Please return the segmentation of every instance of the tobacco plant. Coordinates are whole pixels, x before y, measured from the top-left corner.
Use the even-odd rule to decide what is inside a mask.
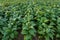
[[[17,30],[20,30],[22,35],[24,35],[24,40],[33,40],[31,39],[37,35],[38,35],[38,40],[54,40],[58,38],[60,38],[60,6],[59,2],[54,2],[54,0],[52,4],[52,1],[44,1],[46,2],[42,1],[38,1],[34,2],[32,1],[28,1],[26,2],[24,4],[24,2],[16,4],[6,6],[7,4],[3,7],[4,6],[0,6],[0,40],[14,40],[14,38],[16,38],[18,34]]]

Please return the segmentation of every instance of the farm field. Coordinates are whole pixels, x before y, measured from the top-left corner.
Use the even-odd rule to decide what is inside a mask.
[[[60,0],[0,0],[0,40],[60,40]]]

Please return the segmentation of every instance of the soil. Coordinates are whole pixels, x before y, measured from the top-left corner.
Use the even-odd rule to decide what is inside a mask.
[[[18,37],[16,38],[13,39],[15,40],[24,40],[24,36],[22,35],[20,30],[18,30]],[[35,36],[35,38],[34,36],[32,40],[46,40],[44,39],[38,39],[38,35]],[[54,38],[54,40],[60,40],[60,38]]]
[[[18,37],[16,38],[13,39],[15,40],[24,40],[24,36],[22,35],[20,30],[16,30],[18,31]],[[38,37],[36,35],[35,38],[34,36],[32,40],[38,40]]]

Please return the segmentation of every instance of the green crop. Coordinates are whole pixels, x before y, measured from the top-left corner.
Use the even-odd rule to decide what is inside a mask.
[[[46,2],[42,1],[34,1],[36,2],[31,1],[27,1],[27,2],[24,3],[24,2],[11,5],[7,4],[3,6],[0,6],[0,40],[12,40],[17,37],[18,33],[17,30],[20,30],[22,35],[24,35],[24,40],[32,40],[32,38],[36,36],[37,35],[38,35],[38,39],[41,40],[55,40],[56,38],[60,38],[60,3],[56,1],[57,2],[51,1],[44,1]]]

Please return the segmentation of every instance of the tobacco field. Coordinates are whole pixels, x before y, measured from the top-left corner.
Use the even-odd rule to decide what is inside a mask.
[[[0,40],[56,40],[60,40],[60,0],[0,0]],[[23,36],[22,39],[21,38],[20,36],[19,38],[19,34]]]

